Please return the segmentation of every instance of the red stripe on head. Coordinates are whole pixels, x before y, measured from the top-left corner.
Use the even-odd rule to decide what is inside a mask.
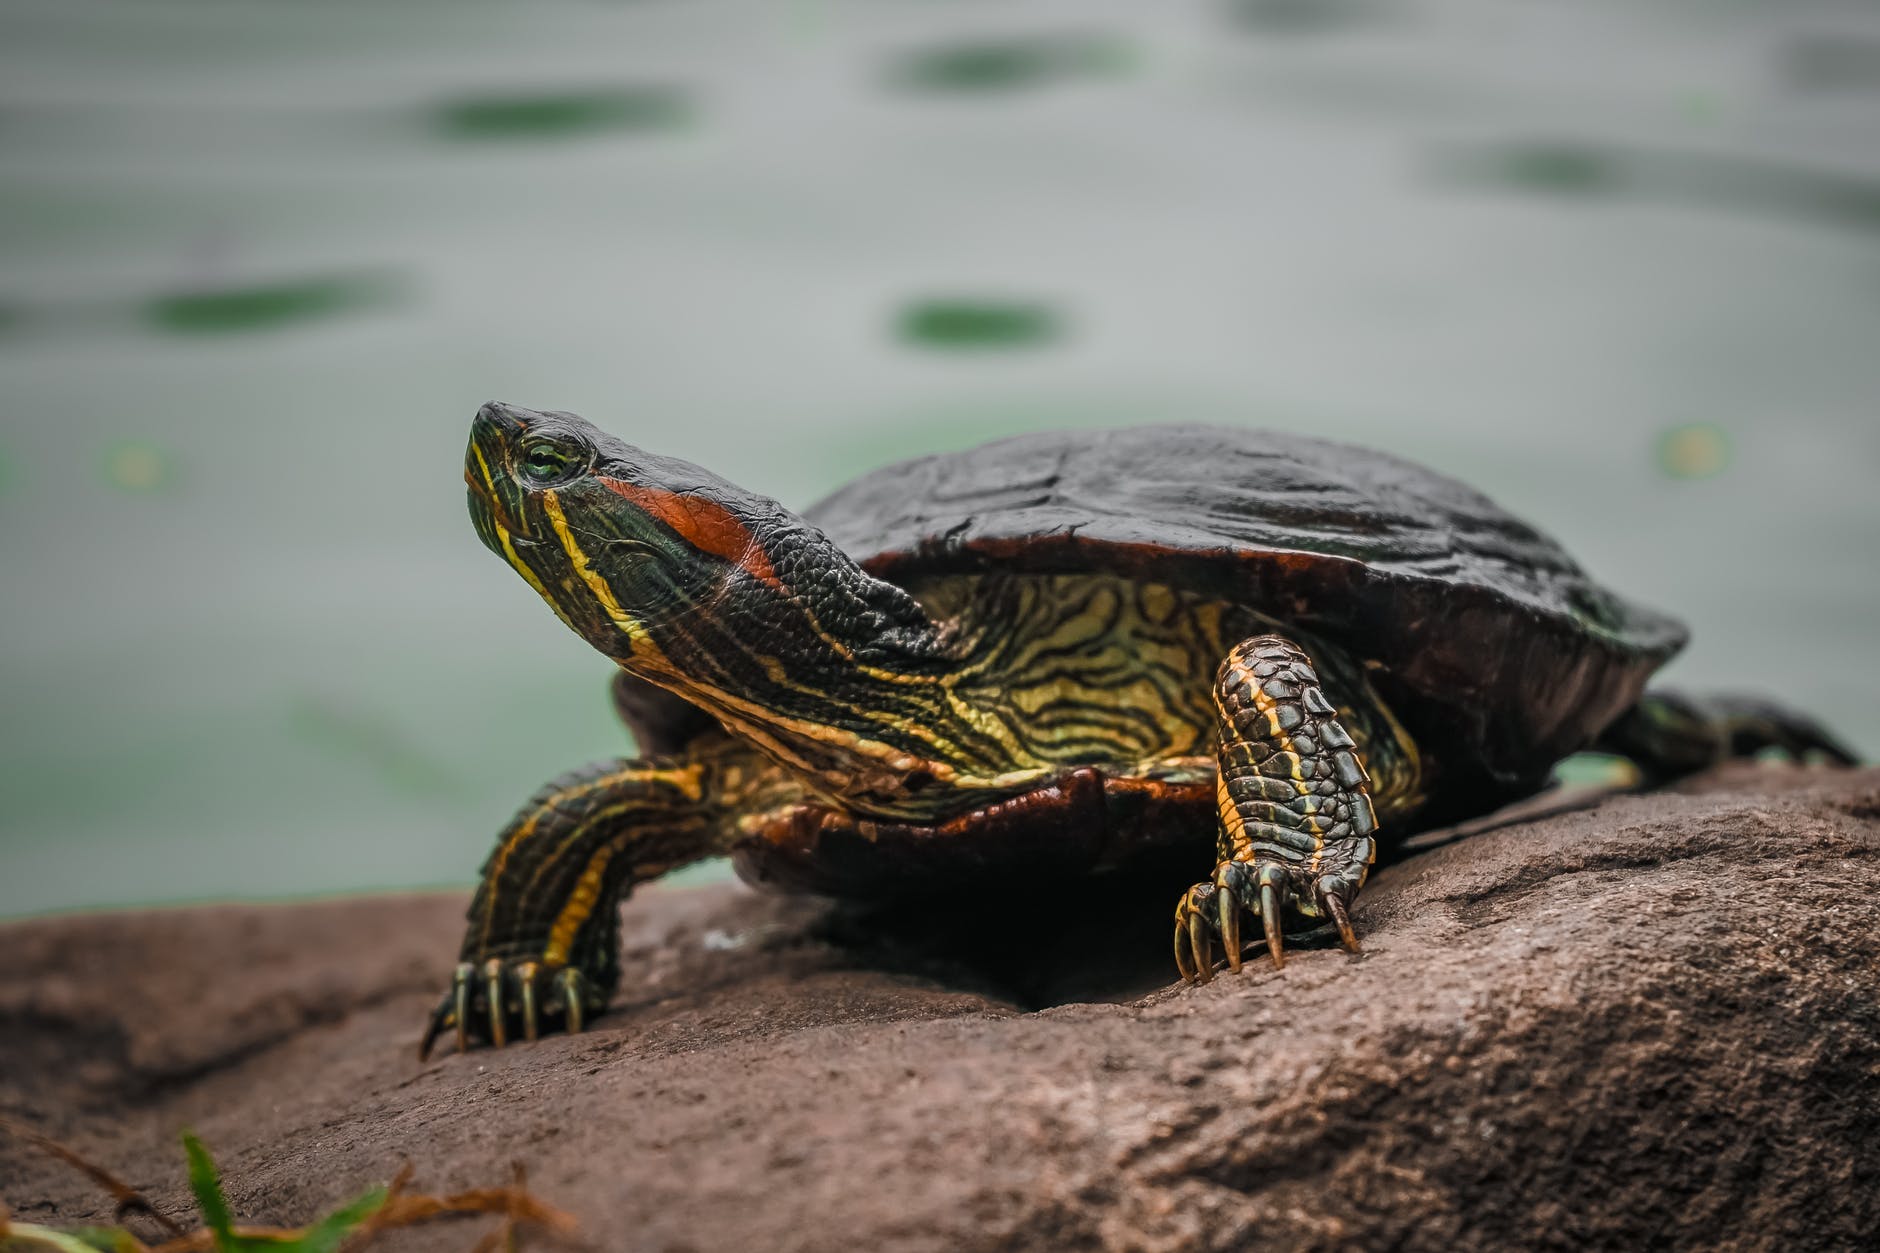
[[[707,498],[650,488],[613,478],[599,477],[599,481],[617,495],[663,523],[693,547],[736,564],[752,576],[781,589],[781,583],[761,546],[747,527],[725,507]]]

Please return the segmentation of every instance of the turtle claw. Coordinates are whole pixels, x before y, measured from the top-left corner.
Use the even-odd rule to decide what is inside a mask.
[[[500,1049],[506,1045],[506,1007],[504,1003],[504,965],[500,958],[491,958],[484,965],[485,988],[489,1027],[489,1038],[493,1047]]]
[[[1330,915],[1337,930],[1343,947],[1354,955],[1362,950],[1350,920],[1346,904],[1342,896],[1327,886],[1327,882],[1322,880],[1318,888],[1323,911]]]
[[[1275,970],[1284,968],[1284,943],[1280,920],[1279,896],[1276,886],[1271,880],[1260,883],[1260,910],[1265,937]]]
[[[561,992],[567,1032],[577,1034],[584,1030],[584,1016],[588,993],[586,978],[578,968],[569,967],[562,970],[556,979]]]
[[[419,1048],[420,1061],[427,1059],[438,1039],[447,1031],[454,1031],[457,1052],[466,1053],[482,1042],[501,1049],[511,1041],[519,1025],[521,1040],[535,1043],[544,1032],[561,1028],[572,1034],[583,1030],[591,1012],[602,1007],[595,1002],[593,985],[578,968],[547,964],[537,959],[512,960],[493,956],[479,964],[465,961],[455,966],[450,987],[432,1013]]]
[[[525,1042],[534,1043],[538,1039],[539,1027],[535,990],[536,976],[539,968],[536,963],[530,962],[519,966],[517,972],[520,986],[521,1010]]]
[[[1185,921],[1182,910],[1188,904],[1185,896],[1178,906],[1174,933],[1173,950],[1180,977],[1183,982],[1193,982],[1196,976],[1191,953],[1188,947]]]
[[[1193,958],[1197,982],[1204,983],[1211,981],[1213,973],[1213,961],[1210,938],[1206,926],[1205,913],[1191,912],[1187,921],[1188,938]]]
[[[1174,953],[1182,980],[1205,984],[1213,975],[1212,943],[1217,936],[1226,951],[1228,968],[1235,973],[1243,970],[1242,913],[1258,916],[1266,949],[1276,971],[1285,968],[1287,939],[1283,926],[1287,907],[1308,918],[1329,919],[1329,924],[1304,933],[1296,930],[1291,939],[1314,948],[1334,930],[1345,949],[1355,954],[1361,949],[1349,915],[1349,903],[1356,894],[1356,882],[1350,874],[1325,873],[1314,884],[1279,862],[1267,861],[1223,861],[1211,882],[1196,885],[1179,900],[1175,914]]]
[[[1242,969],[1241,941],[1239,920],[1241,911],[1231,892],[1216,892],[1217,919],[1230,970],[1238,974]]]
[[[470,982],[475,970],[469,963],[459,963],[454,972],[453,978],[451,1022],[455,1029],[458,1052],[468,1052],[468,1029],[470,998]]]
[[[467,963],[460,963],[453,972],[452,984],[430,1016],[425,1033],[420,1042],[418,1053],[420,1062],[427,1060],[438,1037],[447,1030],[455,1028],[457,1049],[460,1053],[468,1050],[467,1032],[464,1026],[469,1002],[469,981],[474,968]]]
[[[1211,902],[1217,891],[1213,884],[1198,884],[1181,898],[1175,912],[1174,953],[1181,976],[1185,982],[1205,983],[1213,977],[1213,964],[1211,927],[1218,924],[1212,915]]]

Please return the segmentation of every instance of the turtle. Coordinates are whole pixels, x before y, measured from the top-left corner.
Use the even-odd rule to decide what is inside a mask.
[[[855,479],[800,515],[696,465],[631,446],[575,415],[489,402],[474,416],[464,470],[475,533],[579,635],[613,662],[612,697],[640,752],[566,772],[533,794],[501,832],[472,899],[457,966],[423,1033],[422,1055],[447,1031],[461,1050],[580,1029],[605,1008],[619,976],[618,905],[637,886],[699,859],[729,854],[740,876],[761,886],[868,900],[1011,881],[1074,889],[1080,876],[1123,873],[1151,851],[1188,850],[1198,879],[1175,903],[1174,973],[1197,983],[1263,949],[1276,969],[1303,935],[1359,951],[1353,908],[1382,842],[1480,815],[1545,788],[1559,760],[1589,746],[1629,757],[1647,779],[1667,780],[1763,750],[1851,764],[1855,757],[1812,719],[1757,700],[1690,698],[1645,684],[1687,641],[1682,625],[1598,585],[1555,542],[1463,484],[1393,456],[1291,432],[1176,424],[1030,434],[893,464]]]

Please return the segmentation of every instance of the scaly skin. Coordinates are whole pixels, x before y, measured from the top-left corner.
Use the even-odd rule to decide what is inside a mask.
[[[1813,719],[1759,698],[1736,696],[1693,697],[1655,688],[1603,733],[1595,748],[1631,759],[1649,782],[1663,783],[1706,769],[1730,758],[1752,757],[1771,750],[1798,762],[1817,756],[1836,765],[1855,765],[1858,758]]]
[[[758,845],[812,851],[817,830],[892,834],[903,849],[936,839],[987,839],[1034,819],[1057,831],[1125,831],[1150,812],[1162,823],[1220,800],[1216,875],[1182,898],[1176,955],[1185,977],[1207,979],[1217,937],[1237,970],[1241,914],[1259,919],[1275,963],[1282,961],[1284,916],[1325,919],[1355,948],[1350,912],[1374,851],[1378,818],[1393,826],[1419,811],[1430,767],[1353,656],[1249,608],[1118,575],[953,575],[905,589],[869,576],[816,529],[767,498],[746,492],[700,468],[624,445],[576,417],[490,404],[475,419],[464,471],[477,534],[579,634],[641,683],[665,689],[699,714],[648,711],[671,751],[656,759],[606,762],[556,779],[516,815],[486,865],[452,985],[432,1016],[423,1046],[450,1031],[461,1048],[580,1027],[604,1007],[617,976],[615,905],[636,885],[691,860]]]
[[[1249,911],[1260,920],[1267,948],[1276,969],[1284,965],[1283,911],[1288,908],[1308,918],[1330,918],[1348,950],[1359,950],[1348,912],[1375,858],[1377,821],[1370,797],[1370,778],[1305,652],[1284,636],[1269,633],[1243,642],[1223,662],[1214,687],[1221,747],[1217,792],[1221,822],[1215,875],[1183,896],[1176,907],[1174,953],[1184,979],[1206,983],[1213,969],[1211,936],[1219,936],[1231,969],[1241,970],[1240,913]]]
[[[500,1047],[510,1038],[512,1018],[531,1042],[545,1024],[578,1031],[586,1018],[605,1007],[617,980],[617,901],[637,883],[712,854],[719,810],[705,761],[623,759],[590,765],[556,778],[530,799],[505,828],[483,870],[453,983],[434,1013],[419,1052],[426,1054],[441,1031],[454,1030],[458,1051],[465,1051],[473,1034]]]

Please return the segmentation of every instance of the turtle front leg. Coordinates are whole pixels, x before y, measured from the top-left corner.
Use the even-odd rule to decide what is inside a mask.
[[[501,1047],[512,1037],[534,1041],[542,1030],[580,1031],[588,1018],[604,1009],[618,980],[618,904],[634,885],[717,852],[718,810],[711,801],[704,763],[679,759],[616,760],[592,764],[559,777],[538,791],[505,828],[483,869],[451,986],[432,1014],[419,1050],[423,1059],[441,1033],[453,1029],[459,1052],[480,1041]]]
[[[1219,721],[1217,866],[1212,879],[1193,888],[1177,903],[1174,954],[1183,979],[1204,983],[1212,977],[1214,938],[1222,941],[1231,970],[1241,970],[1241,912],[1257,917],[1276,968],[1284,965],[1283,921],[1287,911],[1333,924],[1347,949],[1358,950],[1348,913],[1375,857],[1375,816],[1369,794],[1369,778],[1353,740],[1339,721],[1304,650],[1281,635],[1251,637],[1232,649],[1217,674],[1214,692]]]

